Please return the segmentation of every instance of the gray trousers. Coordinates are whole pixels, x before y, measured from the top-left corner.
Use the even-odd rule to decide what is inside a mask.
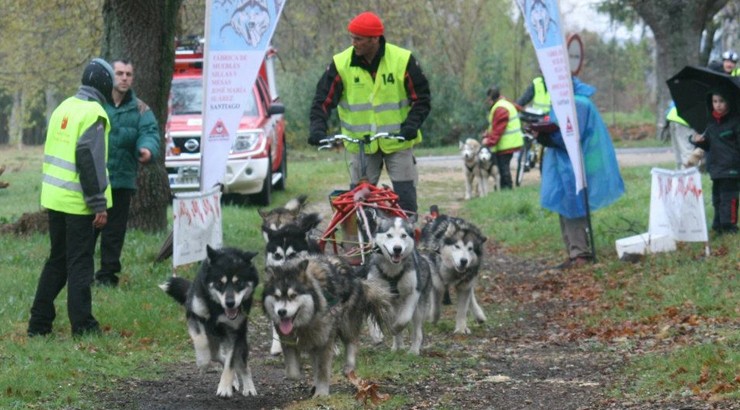
[[[406,211],[416,213],[418,208],[417,202],[416,187],[418,180],[418,171],[416,165],[416,161],[412,149],[408,149],[390,154],[382,153],[381,151],[365,156],[366,160],[366,177],[370,183],[377,186],[384,163],[389,177],[392,183],[394,191],[399,195],[399,206]],[[350,163],[351,182],[354,187],[359,181],[361,176],[359,154],[353,154]]]
[[[587,230],[588,226],[588,222],[586,217],[570,219],[559,214],[561,233],[569,259],[573,259],[580,257],[590,258],[592,256],[589,246],[588,234]]]

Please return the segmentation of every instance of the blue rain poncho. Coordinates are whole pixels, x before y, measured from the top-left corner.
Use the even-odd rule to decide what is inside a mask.
[[[595,88],[582,82],[574,77],[573,82],[577,115],[580,132],[581,149],[583,153],[589,203],[590,209],[593,211],[613,203],[624,193],[624,185],[610,136],[597,108],[589,98],[595,92]],[[555,146],[547,148],[543,159],[541,191],[541,207],[556,212],[570,219],[586,216],[586,212],[583,189],[576,196],[575,187],[575,177],[569,156],[566,150],[561,133],[557,131],[552,134],[552,141]],[[554,110],[551,110],[552,121],[557,122]]]

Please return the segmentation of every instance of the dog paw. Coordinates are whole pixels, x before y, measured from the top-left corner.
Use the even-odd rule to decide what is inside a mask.
[[[247,384],[242,392],[242,395],[246,397],[253,396],[257,396],[257,393],[255,388],[252,382],[250,380],[249,384]]]
[[[233,393],[232,386],[224,387],[220,385],[219,386],[216,395],[220,397],[229,398],[233,396]]]
[[[471,334],[471,330],[466,326],[461,328],[457,328],[454,330],[454,334],[463,334],[468,335],[466,334]]]

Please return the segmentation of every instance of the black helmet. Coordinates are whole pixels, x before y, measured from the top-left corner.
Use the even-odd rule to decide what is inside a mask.
[[[112,93],[114,78],[113,68],[104,60],[99,58],[95,58],[85,67],[81,81],[82,85],[90,86],[96,89],[110,102],[112,98]]]

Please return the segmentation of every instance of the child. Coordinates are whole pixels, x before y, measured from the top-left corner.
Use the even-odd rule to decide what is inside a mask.
[[[738,232],[738,205],[740,190],[740,114],[735,102],[724,91],[714,90],[709,94],[708,105],[711,111],[711,117],[703,135],[695,134],[689,138],[693,144],[707,151],[707,169],[712,181],[712,203],[715,213],[712,225],[712,229],[719,234]]]

